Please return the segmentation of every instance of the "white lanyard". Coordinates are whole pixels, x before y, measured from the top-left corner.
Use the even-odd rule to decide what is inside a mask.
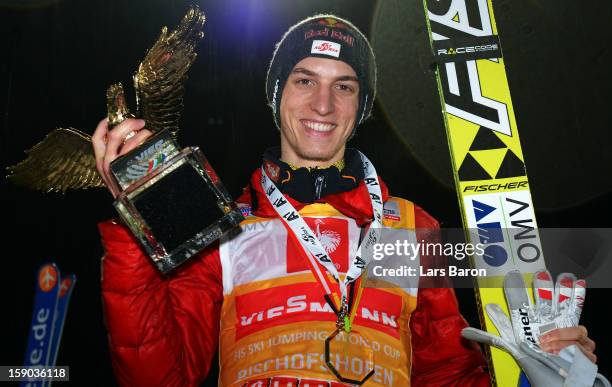
[[[291,204],[269,178],[263,166],[261,168],[261,183],[268,200],[283,222],[288,225],[289,229],[299,241],[302,247],[306,251],[315,275],[323,287],[327,295],[333,294],[315,259],[338,281],[341,294],[341,313],[346,314],[348,307],[347,288],[349,284],[359,278],[370,261],[370,254],[362,256],[362,248],[372,251],[374,245],[380,238],[380,231],[382,227],[382,218],[383,210],[382,193],[375,168],[365,155],[358,151],[363,167],[365,184],[370,195],[374,218],[365,236],[359,245],[355,255],[350,262],[349,268],[343,281],[341,281],[336,267],[331,260],[321,243],[299,213]]]

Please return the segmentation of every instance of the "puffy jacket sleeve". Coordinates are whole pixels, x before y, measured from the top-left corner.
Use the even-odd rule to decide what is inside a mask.
[[[490,386],[490,379],[483,354],[477,344],[463,339],[460,334],[461,330],[469,325],[460,314],[454,290],[450,287],[433,288],[429,287],[421,287],[418,293],[417,308],[412,314],[410,324],[412,336],[412,372],[411,381],[413,386]],[[417,233],[424,233],[424,239],[430,242],[440,241],[438,222],[419,207],[415,206],[415,216]],[[439,265],[436,257],[421,257],[422,266]]]
[[[219,322],[220,310],[223,298],[222,291],[221,268],[217,247],[209,248],[169,275],[160,274],[145,255],[130,232],[122,225],[109,221],[99,225],[105,252],[102,265],[102,291],[106,325],[108,330],[113,367],[120,385],[139,386],[173,386],[196,385],[206,377],[218,343]]]

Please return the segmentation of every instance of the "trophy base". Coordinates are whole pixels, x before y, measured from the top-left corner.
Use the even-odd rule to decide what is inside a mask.
[[[197,234],[191,239],[178,247],[169,254],[155,258],[151,257],[154,263],[160,272],[166,273],[179,266],[187,260],[201,251],[220,238],[226,232],[232,229],[244,219],[239,209],[234,209],[222,218],[215,224],[208,227]]]

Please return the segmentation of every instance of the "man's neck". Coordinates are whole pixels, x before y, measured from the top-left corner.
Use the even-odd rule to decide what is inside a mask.
[[[293,165],[281,159],[281,149],[275,147],[266,149],[263,156],[264,161],[262,165],[270,178],[276,178],[275,182],[282,193],[302,203],[313,203],[325,196],[350,191],[358,187],[363,178],[363,171],[359,154],[354,149],[349,149],[342,155],[343,159],[336,161],[333,166],[326,162],[327,169],[320,165],[314,165],[315,169],[309,169],[303,165]]]
[[[335,162],[330,164],[310,165],[309,166],[303,165],[298,166],[293,164],[289,162],[287,162],[281,159],[281,161],[284,161],[291,169],[296,170],[300,168],[305,168],[309,170],[309,171],[315,169],[325,169],[331,167],[336,167],[339,171],[343,170],[345,166],[345,162],[343,158]]]

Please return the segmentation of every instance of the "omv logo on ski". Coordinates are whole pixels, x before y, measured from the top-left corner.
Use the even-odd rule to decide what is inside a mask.
[[[493,267],[499,267],[505,264],[510,255],[515,265],[530,265],[524,270],[536,270],[543,263],[541,246],[529,193],[528,191],[518,191],[499,195],[494,194],[488,195],[479,195],[479,200],[468,199],[466,207],[471,207],[473,212],[473,222],[470,222],[470,227],[477,228],[479,242],[485,245],[483,259],[485,263]]]
[[[126,169],[126,174],[129,179],[136,180],[152,172],[164,163],[167,157],[165,153],[162,152],[163,148],[164,140],[160,140],[146,149],[136,156],[136,161]]]
[[[498,267],[503,265],[508,260],[508,254],[504,245],[504,237],[500,221],[488,221],[489,215],[498,210],[497,208],[479,201],[472,199],[472,206],[478,230],[479,242],[485,245],[483,257],[484,261],[491,266]]]

